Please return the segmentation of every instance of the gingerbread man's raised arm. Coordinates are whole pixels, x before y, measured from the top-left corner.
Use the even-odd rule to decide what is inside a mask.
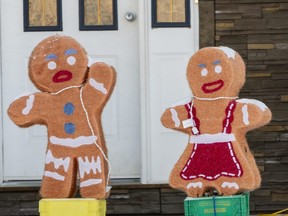
[[[83,93],[84,97],[92,98],[94,98],[98,104],[105,104],[109,98],[113,90],[115,84],[116,78],[116,74],[114,68],[106,64],[101,62],[101,63],[93,63],[89,69],[86,85],[83,88]],[[91,97],[91,95],[94,95],[94,97]]]
[[[236,101],[240,110],[241,108],[241,112],[237,112],[243,114],[237,117],[242,119],[236,122],[240,122],[240,127],[244,127],[246,131],[249,131],[264,125],[270,122],[272,115],[271,111],[270,110],[263,102],[253,99],[240,99]]]
[[[186,133],[190,134],[191,132],[191,127],[187,128],[184,128],[183,125],[183,121],[187,120],[188,117],[186,107],[185,109],[185,105],[178,105],[178,106],[167,108],[163,114],[161,118],[161,121],[163,125],[167,128],[169,128],[180,131]]]
[[[34,124],[38,124],[40,123],[45,124],[43,111],[45,111],[45,110],[41,102],[39,101],[43,101],[44,93],[37,93],[26,96],[24,96],[14,101],[10,106],[8,110],[8,114],[12,121],[19,126],[23,127],[27,127]]]

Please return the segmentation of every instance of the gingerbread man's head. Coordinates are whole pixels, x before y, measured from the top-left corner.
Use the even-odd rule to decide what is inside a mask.
[[[200,50],[193,55],[189,62],[187,70],[187,78],[190,86],[194,95],[195,96],[203,98],[230,97],[236,97],[238,94],[245,81],[245,65],[242,58],[237,52],[230,48],[226,47],[208,47]]]
[[[77,41],[70,37],[66,36],[53,36],[44,40],[36,46],[31,55],[29,62],[29,74],[30,78],[37,88],[43,91],[50,92],[56,92],[67,87],[71,86],[80,85],[84,82],[86,74],[87,68],[88,59],[85,51]]]

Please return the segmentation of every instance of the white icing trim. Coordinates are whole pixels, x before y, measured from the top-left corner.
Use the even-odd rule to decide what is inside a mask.
[[[50,177],[56,180],[63,181],[65,180],[65,177],[61,175],[56,172],[45,171],[44,174],[44,176],[49,177]]]
[[[196,182],[194,183],[190,183],[186,186],[188,190],[190,188],[192,187],[195,188],[199,187],[197,188],[202,188],[203,184],[202,182]]]
[[[26,91],[26,92],[21,93],[21,94],[16,96],[13,101],[25,96],[29,96],[35,93],[31,92]]]
[[[195,136],[190,136],[190,143],[205,144],[214,144],[220,142],[228,142],[235,141],[235,137],[234,134],[220,133],[216,133],[218,134],[202,134]]]
[[[91,78],[89,79],[89,83],[92,87],[101,92],[104,94],[107,94],[108,92],[106,88],[105,88],[103,83],[98,83],[95,79]]]
[[[80,187],[85,187],[93,185],[100,184],[102,183],[102,179],[91,179],[81,182],[80,183]]]
[[[64,158],[66,159],[60,158],[55,158],[52,153],[51,150],[48,150],[47,153],[45,163],[48,164],[52,162],[54,164],[54,168],[57,169],[61,166],[63,166],[63,167],[66,173],[68,170],[70,162],[70,158],[68,157]]]
[[[85,173],[88,174],[92,171],[95,174],[97,174],[97,170],[100,174],[102,172],[101,167],[101,161],[99,156],[98,155],[96,162],[94,156],[92,156],[91,163],[89,160],[87,156],[86,156],[84,160],[80,157],[78,157],[78,162],[79,166],[80,176],[82,178],[84,178]]]
[[[225,187],[232,188],[239,189],[239,187],[237,183],[235,182],[223,182],[221,186],[223,188],[227,188]]]
[[[28,115],[30,112],[33,106],[35,97],[34,95],[30,95],[28,99],[26,101],[26,107],[22,110],[22,114],[24,115]]]
[[[255,105],[260,108],[263,112],[269,108],[262,102],[254,99],[247,99],[243,98],[243,99],[236,100],[236,102],[248,104],[252,104]]]
[[[174,121],[175,125],[175,127],[179,127],[180,125],[180,120],[179,120],[177,111],[173,108],[171,108],[170,111],[172,115],[172,120]]]
[[[249,125],[249,118],[248,107],[246,103],[242,108],[243,120],[243,121],[245,125]]]
[[[80,136],[76,138],[59,138],[55,136],[51,136],[49,139],[52,144],[59,145],[67,147],[75,148],[81,146],[85,145],[89,145],[94,144],[95,141],[96,143],[97,136]]]
[[[216,49],[220,50],[226,54],[227,58],[231,58],[235,59],[236,55],[236,51],[228,47],[220,46],[222,47],[216,47]]]

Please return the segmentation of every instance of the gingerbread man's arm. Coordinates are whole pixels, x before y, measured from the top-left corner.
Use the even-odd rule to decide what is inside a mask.
[[[35,93],[37,94],[33,94],[26,96],[21,97],[13,102],[9,107],[8,110],[8,114],[12,121],[19,126],[23,127],[27,127],[34,124],[45,124],[45,121],[43,115],[43,111],[45,111],[42,106],[44,101],[48,102],[47,101],[47,100],[43,98],[43,93]]]
[[[189,134],[191,134],[191,127],[187,128],[184,128],[182,122],[183,120],[187,120],[188,117],[186,107],[185,109],[185,105],[178,105],[178,106],[167,108],[163,114],[161,118],[161,121],[163,125],[167,128],[169,128],[183,132]]]
[[[89,69],[87,80],[87,81],[83,89],[86,98],[90,98],[90,100],[94,100],[99,104],[105,104],[109,98],[112,92],[115,85],[116,79],[116,73],[113,67],[101,62],[101,63],[93,63]]]
[[[240,127],[245,128],[246,132],[257,128],[269,123],[272,117],[272,114],[268,107],[263,103],[257,100],[251,99],[240,99],[236,101],[238,105],[237,105],[241,111],[237,113],[241,113],[242,114],[238,115],[238,120],[237,122],[239,123]]]

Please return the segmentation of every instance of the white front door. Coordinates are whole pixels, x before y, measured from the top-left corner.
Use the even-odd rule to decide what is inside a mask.
[[[142,178],[142,183],[166,183],[171,169],[186,144],[186,137],[176,132],[165,129],[161,124],[160,117],[165,108],[175,101],[184,97],[190,93],[185,76],[188,59],[198,47],[198,7],[191,0],[159,0],[158,10],[164,13],[158,18],[161,23],[167,15],[176,13],[175,20],[177,24],[179,6],[184,2],[190,1],[190,15],[191,27],[152,27],[152,12],[156,8],[150,3],[157,1],[124,0],[118,0],[118,31],[79,31],[78,20],[78,0],[62,0],[63,31],[58,34],[70,35],[80,42],[90,56],[103,61],[115,67],[117,72],[117,83],[112,97],[105,108],[102,116],[104,131],[112,165],[112,178]],[[29,56],[33,48],[45,37],[55,34],[55,32],[23,32],[23,1],[1,0],[1,33],[2,55],[2,95],[3,153],[0,157],[0,166],[3,157],[4,171],[0,170],[0,182],[3,175],[4,181],[15,180],[33,180],[40,179],[43,172],[45,151],[47,140],[46,128],[39,125],[24,129],[16,126],[9,118],[6,112],[10,103],[21,93],[37,91],[28,77],[27,65]],[[127,11],[133,11],[138,15],[136,21],[130,23],[124,18]]]
[[[103,113],[102,118],[105,136],[108,147],[110,161],[112,165],[112,178],[140,178],[140,149],[141,145],[140,132],[140,99],[139,60],[138,21],[128,22],[125,18],[125,12],[132,11],[138,14],[138,1],[132,0],[118,1],[118,30],[108,31],[79,31],[78,0],[62,0],[63,32],[57,32],[61,35],[68,35],[74,37],[86,50],[90,56],[107,63],[115,67],[117,72],[117,80],[116,87],[110,100],[106,106]],[[10,104],[16,97],[24,92],[32,92],[37,91],[29,79],[27,65],[29,56],[32,50],[40,41],[49,36],[56,34],[55,32],[23,32],[23,1],[1,0],[1,22],[2,66],[2,100],[3,108],[2,112],[3,122],[3,154],[4,168],[3,177],[4,181],[15,180],[34,180],[41,179],[43,171],[47,136],[46,127],[39,125],[27,128],[20,128],[13,123],[7,115],[7,110]]]
[[[146,14],[148,18],[146,37],[148,38],[146,45],[146,50],[141,54],[147,58],[145,75],[145,98],[141,98],[146,104],[144,111],[146,118],[142,118],[144,122],[142,122],[143,130],[143,143],[142,155],[143,161],[142,165],[143,177],[142,182],[149,183],[167,183],[171,170],[183,151],[187,143],[188,136],[179,132],[164,128],[161,123],[160,118],[165,109],[180,100],[185,99],[192,95],[186,77],[186,69],[189,59],[198,48],[199,40],[199,35],[198,5],[194,1],[174,0],[158,0],[157,8],[154,9],[160,13],[153,19],[151,14],[153,10],[148,10]],[[183,20],[187,17],[186,23],[190,22],[190,26],[179,26],[179,21]],[[153,7],[153,1],[147,1],[147,8]],[[152,22],[159,19],[154,28],[151,28]],[[183,11],[186,3],[186,15]]]

